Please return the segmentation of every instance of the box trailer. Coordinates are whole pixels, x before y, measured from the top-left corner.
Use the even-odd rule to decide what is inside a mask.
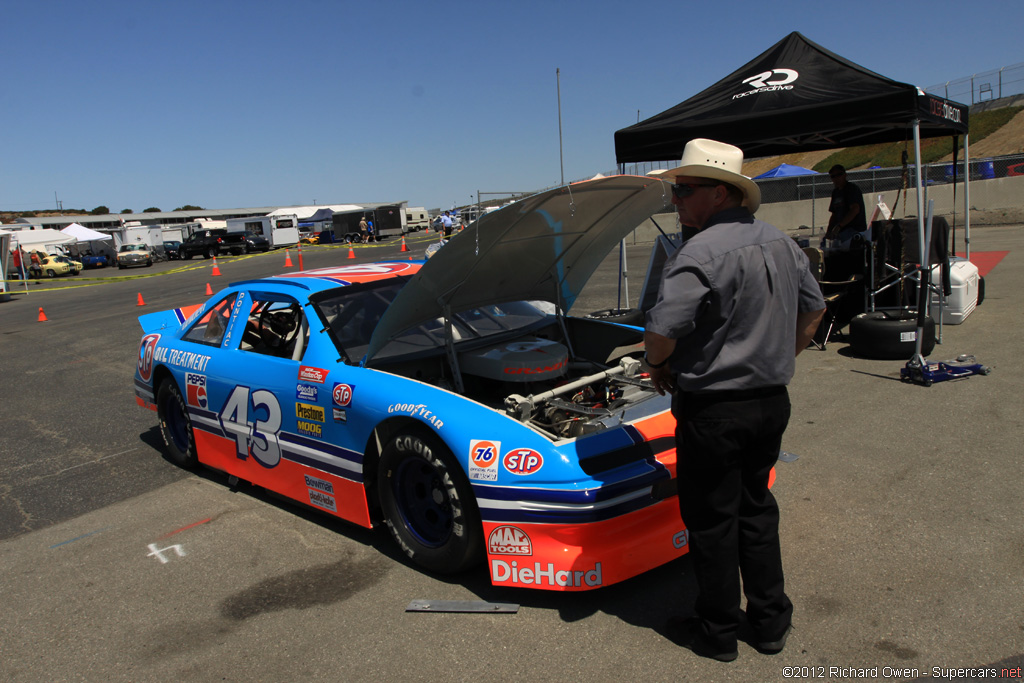
[[[296,245],[299,241],[298,217],[294,214],[282,215],[227,219],[226,229],[230,232],[248,233],[263,237],[269,242],[271,249]]]

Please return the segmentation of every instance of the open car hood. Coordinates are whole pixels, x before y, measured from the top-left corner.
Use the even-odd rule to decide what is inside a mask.
[[[613,247],[647,218],[671,205],[671,189],[665,181],[649,177],[614,176],[575,183],[529,197],[497,211],[484,215],[436,252],[395,298],[376,326],[367,350],[366,362],[402,331],[450,312],[458,312],[489,304],[523,300],[549,301],[568,311],[591,276]]]

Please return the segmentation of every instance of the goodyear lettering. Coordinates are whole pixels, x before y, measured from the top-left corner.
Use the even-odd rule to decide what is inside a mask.
[[[325,422],[325,409],[319,406],[302,403],[296,403],[296,417],[305,420],[310,420],[322,423]]]
[[[492,554],[513,555],[532,555],[532,542],[528,535],[518,527],[504,525],[495,528],[488,536],[488,552]]]
[[[332,483],[309,475],[304,475],[305,485],[309,488],[316,489],[325,493],[332,495],[334,494],[334,488]]]
[[[543,569],[540,562],[535,562],[532,568],[527,566],[520,568],[517,561],[508,562],[498,559],[491,559],[491,570],[492,580],[497,583],[504,582],[510,582],[525,585],[543,585],[565,587],[594,587],[603,585],[601,563],[597,562],[593,569],[587,570],[555,570],[554,563],[548,563]]]
[[[322,427],[318,424],[298,420],[297,423],[297,429],[300,434],[307,436],[313,437],[318,439],[322,437]]]
[[[194,371],[204,372],[211,357],[206,355],[175,349],[169,349],[165,347],[156,349],[154,356],[155,361]]]
[[[444,423],[442,419],[427,408],[426,404],[393,404],[388,407],[387,412],[393,414],[407,414],[414,417],[418,417],[428,422],[437,429],[440,429]]]

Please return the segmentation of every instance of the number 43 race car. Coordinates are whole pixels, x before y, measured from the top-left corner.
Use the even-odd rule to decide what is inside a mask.
[[[156,411],[169,458],[184,468],[204,464],[362,526],[385,523],[410,560],[427,570],[449,574],[486,563],[493,585],[568,591],[586,590],[617,583],[677,558],[687,551],[687,535],[679,514],[675,483],[674,421],[667,396],[659,396],[641,370],[642,329],[602,320],[567,315],[581,289],[608,253],[642,221],[669,205],[667,183],[651,178],[617,176],[579,183],[536,195],[479,219],[426,262],[400,261],[329,268],[232,284],[200,306],[140,316],[143,331],[134,386],[138,404]]]

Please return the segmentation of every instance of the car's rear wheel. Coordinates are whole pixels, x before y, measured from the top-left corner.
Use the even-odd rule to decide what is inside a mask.
[[[185,401],[173,379],[169,377],[159,384],[156,397],[158,418],[161,432],[166,448],[168,459],[181,467],[190,468],[197,464],[195,438]]]
[[[205,257],[209,259],[215,258],[218,254],[218,249],[212,247],[207,250]]]
[[[51,269],[47,269],[46,274],[48,278],[54,278],[56,275],[55,271]]]
[[[481,561],[484,555],[484,547],[480,514],[467,479],[452,454],[440,439],[424,430],[410,430],[399,434],[386,445],[381,455],[378,474],[379,497],[386,523],[401,548],[415,563],[429,570],[441,573],[456,573],[467,569]]]

